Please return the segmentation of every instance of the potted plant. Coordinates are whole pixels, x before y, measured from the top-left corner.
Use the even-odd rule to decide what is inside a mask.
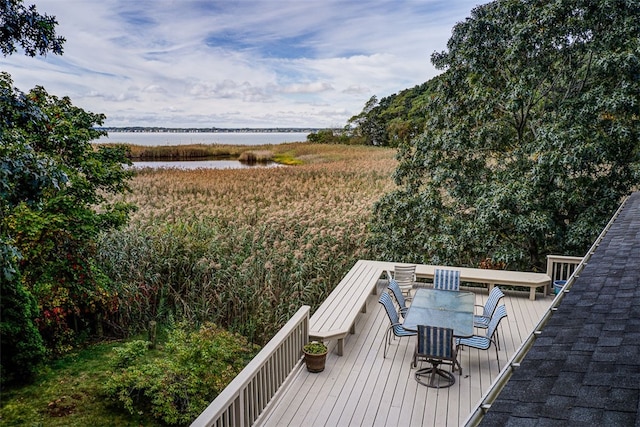
[[[326,345],[321,342],[313,341],[306,344],[303,348],[304,357],[308,372],[309,371],[315,373],[323,371],[325,367],[326,356],[328,350]]]

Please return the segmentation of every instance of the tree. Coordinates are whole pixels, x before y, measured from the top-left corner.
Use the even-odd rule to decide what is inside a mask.
[[[350,118],[347,125],[351,130],[352,142],[370,145],[396,147],[401,144],[408,142],[422,132],[426,119],[423,108],[437,79],[437,78],[422,84],[382,98],[379,102],[376,96],[372,96],[367,102],[361,113]]]
[[[124,224],[131,206],[107,202],[107,196],[126,191],[126,182],[131,173],[122,167],[129,162],[122,147],[95,147],[89,142],[104,133],[95,127],[103,123],[105,115],[89,113],[72,105],[71,100],[50,95],[40,86],[26,94],[15,88],[9,74],[2,72],[0,76],[0,255],[0,283],[1,287],[0,316],[1,345],[0,382],[27,379],[44,356],[43,337],[50,351],[61,351],[68,347],[79,333],[91,333],[100,327],[99,316],[109,311],[110,293],[107,280],[93,262],[96,236],[99,232]],[[55,19],[39,17],[32,5],[25,16],[24,7],[17,1],[2,2],[3,22],[0,41],[5,56],[15,51],[15,42],[23,46],[27,55],[44,54],[49,50],[60,54],[63,39],[55,37]]]
[[[49,51],[61,55],[63,51],[64,38],[55,35],[55,27],[58,23],[55,18],[46,14],[40,15],[33,4],[27,8],[22,4],[22,0],[5,0],[0,2],[0,50],[4,56],[11,55],[17,51],[16,44],[20,45],[28,56],[45,55]]]
[[[2,349],[0,356],[0,384],[15,380],[29,380],[45,353],[43,342],[35,323],[38,312],[37,302],[31,293],[24,286],[19,266],[22,257],[5,225],[5,220],[12,209],[19,203],[20,195],[29,195],[21,202],[27,204],[37,204],[47,189],[58,184],[65,176],[46,159],[38,156],[12,130],[16,122],[25,123],[40,116],[40,112],[30,108],[24,97],[14,92],[9,75],[3,72],[0,76],[0,213],[3,220],[0,224],[0,344]],[[40,16],[33,5],[27,11],[19,0],[8,0],[0,3],[0,49],[5,57],[15,52],[17,43],[23,47],[27,55],[33,56],[37,53],[44,55],[49,50],[61,55],[64,39],[55,35],[56,19],[46,16]]]
[[[322,144],[343,144],[349,142],[349,138],[344,130],[328,129],[322,129],[315,132],[311,132],[307,137],[307,141],[311,143]]]
[[[96,238],[100,232],[119,227],[126,222],[130,206],[119,203],[107,203],[107,195],[125,192],[127,188],[126,182],[132,171],[123,169],[122,165],[128,163],[124,147],[93,147],[91,142],[105,132],[94,128],[103,123],[104,115],[90,113],[72,105],[69,98],[58,98],[49,94],[41,87],[36,87],[24,96],[27,108],[40,112],[39,116],[22,123],[18,123],[7,129],[15,138],[5,142],[5,149],[15,154],[3,156],[2,162],[8,166],[7,195],[1,229],[10,237],[21,255],[20,268],[23,282],[29,292],[36,297],[42,313],[38,320],[40,331],[49,349],[55,353],[63,352],[73,344],[78,332],[95,333],[101,328],[99,317],[109,312],[113,299],[106,279],[94,262]],[[34,177],[33,169],[25,170],[22,164],[11,163],[13,158],[33,156],[51,168],[44,183]]]
[[[427,122],[423,136],[412,142],[401,145],[395,179],[400,188],[378,201],[373,220],[371,245],[382,257],[402,261],[474,266],[486,261],[504,263],[508,268],[543,269],[546,253],[583,256],[622,199],[638,185],[640,162],[640,3],[622,0],[579,1],[503,0],[476,7],[469,18],[455,26],[446,51],[432,55],[432,62],[444,72],[425,105]]]
[[[385,138],[384,129],[384,123],[382,123],[379,116],[381,109],[376,96],[374,94],[366,103],[361,113],[350,118],[348,122],[349,126],[356,127],[353,133],[354,137],[362,140],[364,145],[382,145]]]

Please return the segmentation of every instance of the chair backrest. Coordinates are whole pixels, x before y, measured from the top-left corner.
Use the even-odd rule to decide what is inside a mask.
[[[453,345],[454,341],[453,334],[453,329],[424,325],[418,325],[418,341],[416,351],[417,356],[424,358],[447,359],[452,359],[454,355]]]
[[[416,265],[395,265],[394,270],[393,278],[399,285],[403,285],[412,284],[415,280],[415,273]]]
[[[379,301],[384,307],[386,311],[392,325],[399,324],[399,316],[397,312],[389,294],[385,292],[380,296]]]
[[[493,314],[489,323],[486,335],[487,338],[491,339],[497,328],[497,327],[502,319],[507,316],[506,308],[505,305],[501,305],[496,308]]]
[[[390,279],[388,284],[388,288],[393,294],[400,308],[401,309],[407,308],[406,307],[406,302],[401,290],[396,280],[394,279]]]
[[[500,300],[505,296],[499,287],[495,286],[492,290],[484,306],[483,312],[483,316],[490,318],[493,314]]]
[[[434,274],[434,289],[454,291],[459,291],[460,283],[460,270],[435,269]]]

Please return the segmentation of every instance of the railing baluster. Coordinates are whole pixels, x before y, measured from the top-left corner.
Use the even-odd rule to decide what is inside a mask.
[[[551,279],[551,283],[557,280],[568,280],[574,272],[583,259],[583,257],[566,256],[556,255],[547,255],[547,274]]]

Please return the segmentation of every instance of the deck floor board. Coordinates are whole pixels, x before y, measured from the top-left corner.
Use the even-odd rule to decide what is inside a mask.
[[[462,424],[499,372],[494,347],[486,351],[464,348],[459,355],[463,371],[461,376],[456,372],[456,383],[450,388],[434,389],[419,385],[414,378],[415,369],[411,367],[416,337],[393,339],[386,358],[383,357],[385,332],[389,322],[377,298],[385,290],[381,280],[378,295],[370,295],[367,312],[359,316],[355,334],[346,337],[343,357],[338,356],[334,350],[328,354],[325,371],[316,374],[308,373],[303,365],[285,390],[281,391],[261,419],[259,426],[456,426]],[[553,295],[544,297],[539,294],[535,301],[528,300],[528,292],[507,292],[502,302],[506,305],[508,316],[501,324],[499,357],[501,369],[536,325],[553,300]],[[483,288],[474,288],[476,304],[483,305],[489,293]]]

